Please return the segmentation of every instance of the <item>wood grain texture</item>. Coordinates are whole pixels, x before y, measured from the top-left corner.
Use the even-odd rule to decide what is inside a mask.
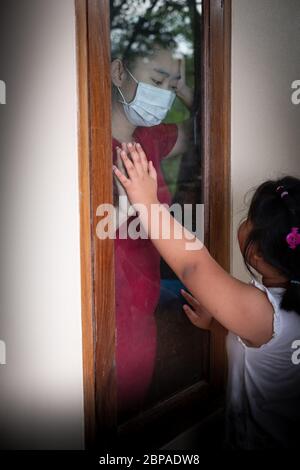
[[[230,116],[231,98],[230,94],[231,84],[231,0],[210,0],[203,3],[204,27],[203,37],[204,45],[204,60],[203,64],[204,88],[203,114],[204,118],[203,133],[203,149],[204,161],[203,165],[204,181],[205,228],[205,243],[212,255],[226,271],[230,272],[230,240],[231,218],[230,165]],[[211,343],[211,354],[210,383],[215,393],[224,389],[226,377],[226,355],[225,344],[226,332],[223,327],[215,322],[212,330]]]
[[[116,430],[117,408],[115,370],[115,294],[114,271],[114,241],[108,238],[101,241],[96,234],[96,227],[99,220],[96,214],[97,208],[102,203],[112,203],[112,184],[111,117],[111,88],[110,65],[110,37],[109,0],[88,0],[88,62],[89,108],[90,152],[91,197],[91,214],[93,266],[93,282],[95,321],[95,381],[97,430],[96,443],[104,447],[113,441]]]
[[[79,108],[79,175],[80,197],[81,261],[82,307],[84,390],[86,447],[105,447],[111,442],[116,431],[116,395],[115,372],[115,320],[114,265],[113,240],[107,239],[101,240],[97,237],[96,228],[99,219],[96,214],[97,208],[101,203],[112,203],[112,157],[111,152],[110,71],[109,16],[109,0],[76,0],[78,84]]]
[[[85,443],[87,447],[91,446],[95,438],[95,392],[94,333],[95,326],[93,302],[93,285],[91,235],[90,216],[91,218],[90,197],[91,192],[90,179],[89,117],[88,94],[87,44],[87,21],[86,0],[75,0],[76,24],[77,81],[78,95],[78,166],[79,170],[80,242],[81,278],[82,343],[83,367],[84,402],[85,434]]]
[[[146,450],[157,449],[161,447],[169,441],[213,411],[216,405],[216,401],[211,401],[209,385],[205,381],[201,381],[180,391],[150,408],[141,415],[134,418],[119,427],[117,445],[121,449],[136,449],[145,448]]]

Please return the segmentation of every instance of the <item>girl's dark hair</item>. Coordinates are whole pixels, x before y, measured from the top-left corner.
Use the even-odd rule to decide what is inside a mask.
[[[252,227],[245,243],[243,251],[243,255],[245,263],[249,271],[253,274],[247,261],[250,248],[255,244],[259,252],[266,262],[278,270],[278,272],[286,277],[289,281],[281,302],[281,308],[290,311],[294,311],[300,314],[300,284],[291,281],[296,281],[300,282],[300,244],[295,249],[291,249],[286,239],[293,227],[298,227],[300,232],[300,179],[293,177],[287,176],[280,179],[266,181],[257,188],[253,196],[248,213],[248,219],[251,223]]]

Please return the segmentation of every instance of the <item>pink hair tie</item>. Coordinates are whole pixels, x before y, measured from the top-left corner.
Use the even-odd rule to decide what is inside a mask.
[[[281,192],[280,197],[282,198],[288,195],[289,194],[288,191],[285,191],[283,186],[279,186],[276,188],[276,192],[278,193]]]
[[[297,246],[300,245],[300,235],[298,232],[299,228],[298,227],[294,227],[290,230],[292,231],[287,235],[286,240],[288,244],[291,249],[296,249]]]

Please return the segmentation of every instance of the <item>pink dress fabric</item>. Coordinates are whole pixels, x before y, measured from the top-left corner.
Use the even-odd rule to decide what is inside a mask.
[[[159,300],[160,288],[160,257],[149,239],[120,239],[118,231],[115,243],[115,272],[116,294],[116,338],[116,367],[118,402],[119,411],[137,410],[141,408],[151,382],[155,363],[157,334],[154,313]],[[141,144],[149,160],[152,160],[158,175],[158,196],[161,203],[171,204],[171,195],[163,177],[160,165],[162,159],[169,154],[177,141],[178,133],[178,128],[176,124],[162,124],[152,127],[137,127],[133,135],[135,141]],[[112,138],[113,161],[116,162],[116,146],[121,146],[120,142]]]

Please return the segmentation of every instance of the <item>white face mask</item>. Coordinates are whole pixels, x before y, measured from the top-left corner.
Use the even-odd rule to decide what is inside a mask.
[[[149,127],[157,125],[165,118],[173,103],[176,95],[173,91],[161,89],[143,82],[138,82],[133,76],[127,68],[128,72],[138,85],[134,99],[129,103],[127,103],[119,87],[117,87],[124,101],[119,100],[123,105],[125,113],[128,119],[133,125],[140,126]]]

